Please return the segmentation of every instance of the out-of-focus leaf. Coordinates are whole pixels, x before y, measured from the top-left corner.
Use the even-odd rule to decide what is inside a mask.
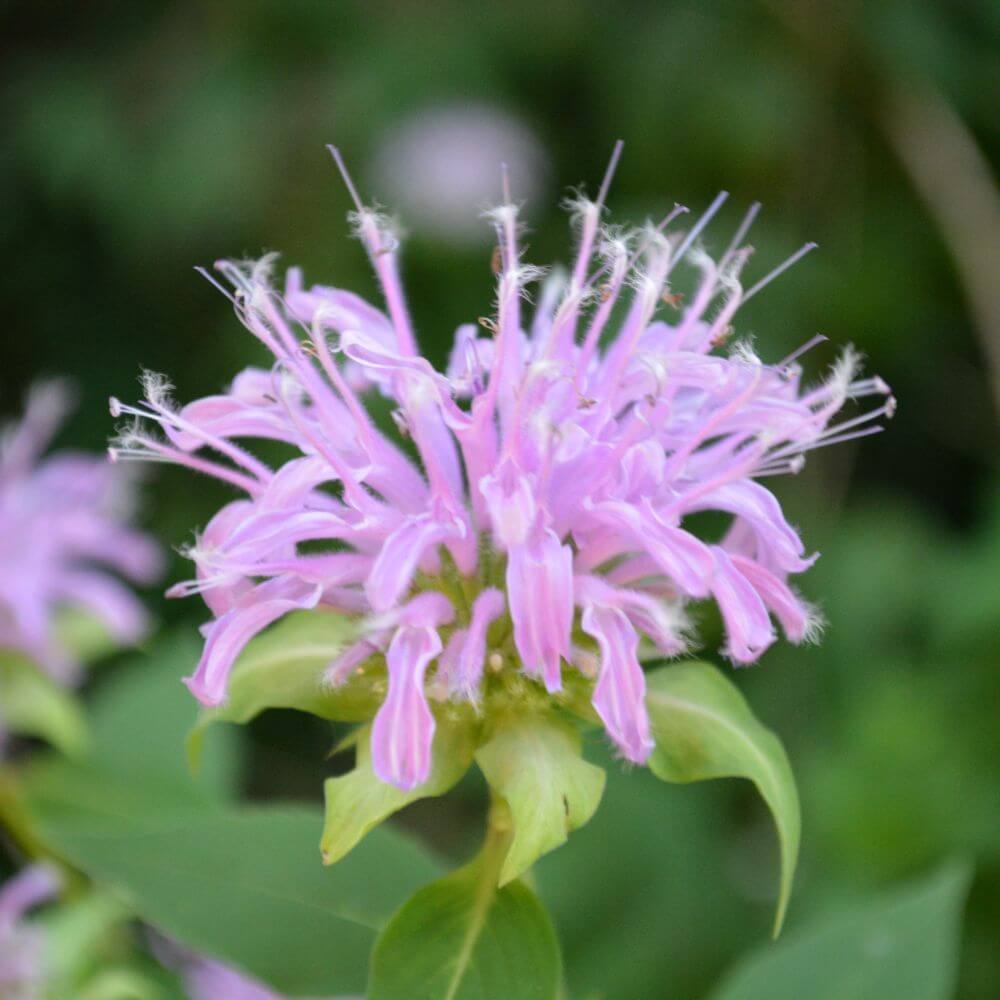
[[[462,777],[471,764],[475,745],[474,725],[466,718],[438,720],[432,750],[432,771],[427,782],[409,791],[404,791],[379,779],[374,772],[371,761],[369,733],[367,729],[359,733],[355,741],[357,758],[355,769],[342,776],[328,779],[324,784],[326,806],[321,851],[324,864],[331,865],[343,858],[375,827],[393,813],[420,799],[444,794]]]
[[[737,689],[713,665],[692,661],[661,668],[647,675],[647,705],[656,746],[648,764],[653,773],[667,781],[686,782],[725,777],[743,777],[752,780],[772,812],[780,840],[781,866],[780,892],[775,921],[775,935],[780,931],[787,905],[798,854],[800,831],[800,807],[794,779],[784,749],[775,735],[758,721]]]
[[[36,665],[20,655],[0,651],[0,722],[7,730],[21,735],[41,737],[65,753],[72,755],[80,754],[87,746],[88,736],[86,722],[74,694],[57,683]]]
[[[557,996],[561,961],[554,928],[541,902],[523,882],[516,881],[497,889],[498,861],[482,855],[469,865],[418,891],[394,916],[376,942],[368,993],[370,1000],[551,1000]]]
[[[966,864],[953,863],[924,879],[818,921],[754,953],[739,963],[714,994],[715,1000],[843,1000],[898,997],[910,1000],[946,1000],[953,995],[957,967],[961,915],[971,875]]]
[[[608,776],[602,803],[590,823],[574,833],[568,846],[542,857],[531,871],[541,897],[554,917],[565,959],[564,964],[570,996],[608,1000],[661,1000],[667,983],[671,997],[701,997],[733,955],[764,933],[765,908],[733,890],[731,865],[734,833],[724,784],[707,782],[693,786],[664,785],[645,768],[624,768],[604,746],[589,748]]]
[[[290,708],[310,713],[325,719],[350,722],[367,720],[373,716],[385,691],[370,679],[352,679],[336,689],[324,684],[323,671],[354,636],[355,626],[351,620],[339,614],[311,611],[291,614],[249,644],[234,665],[230,678],[226,703],[201,714],[189,740],[189,753],[197,760],[205,729],[215,721],[246,723],[268,708]]]
[[[975,678],[962,676],[968,662],[941,658],[938,662],[940,673],[912,675],[903,665],[881,662],[879,672],[868,681],[863,697],[856,697],[843,707],[842,744],[835,752],[816,752],[804,762],[802,787],[813,838],[826,858],[847,866],[853,877],[876,883],[900,877],[915,867],[931,864],[949,850],[992,851],[1000,824],[1000,796],[970,793],[968,789],[995,781],[1000,772],[990,753],[990,743],[977,741],[980,731],[977,716],[996,711],[998,701],[993,686],[982,686],[977,698]]]
[[[109,822],[160,823],[167,816],[199,815],[210,809],[218,809],[235,784],[236,758],[232,739],[214,740],[205,765],[197,779],[190,774],[184,760],[183,739],[198,708],[179,680],[197,652],[196,642],[167,636],[151,653],[131,658],[118,672],[106,678],[92,701],[90,746],[87,753],[70,762],[47,755],[34,758],[23,769],[18,783],[28,816],[41,812],[49,817],[62,816],[73,823],[101,826]]]
[[[62,901],[60,905],[48,908],[39,919],[44,931],[46,977],[53,996],[76,996],[79,989],[101,965],[116,958],[115,946],[123,943],[123,925],[132,918],[127,907],[111,893],[103,890],[93,890],[78,898]]]
[[[101,829],[116,823],[156,827],[170,818],[185,818],[220,810],[224,803],[202,792],[192,781],[168,780],[152,774],[147,782],[137,773],[131,776],[112,773],[86,761],[72,762],[46,756],[32,761],[20,773],[17,788],[31,826],[37,826],[40,817],[71,824],[75,827]]]
[[[161,783],[211,796],[232,794],[236,781],[238,768],[236,732],[227,732],[211,742],[195,778],[189,772],[184,755],[184,739],[199,712],[198,704],[181,682],[199,655],[200,645],[193,635],[174,633],[165,635],[149,651],[129,658],[114,676],[107,678],[94,697],[91,712],[93,748],[89,763],[102,774],[121,777],[137,786]]]
[[[75,1000],[180,1000],[183,994],[142,970],[126,965],[120,967],[103,969],[84,985],[76,990],[72,995]]]
[[[376,831],[350,860],[325,872],[315,857],[315,838],[322,819],[319,811],[300,806],[231,810],[213,815],[164,817],[160,823],[77,824],[64,811],[51,816],[43,809],[37,810],[43,833],[57,851],[94,879],[121,892],[137,914],[187,946],[240,966],[284,993],[320,995],[363,991],[368,958],[377,931],[403,899],[438,872],[420,849],[388,830]]]
[[[600,802],[605,783],[604,770],[581,759],[581,739],[573,728],[552,717],[530,716],[501,720],[488,741],[476,751],[476,760],[493,790],[507,802],[513,817],[514,835],[501,869],[499,882],[502,886],[521,875],[542,855],[564,843],[571,831],[583,825],[592,817]]]

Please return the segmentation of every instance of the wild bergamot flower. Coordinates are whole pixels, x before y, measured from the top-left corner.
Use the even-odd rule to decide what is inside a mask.
[[[659,224],[627,231],[602,224],[610,168],[597,199],[572,201],[579,249],[570,272],[546,274],[521,260],[517,207],[509,197],[487,214],[497,234],[497,298],[492,315],[458,329],[447,370],[438,372],[420,353],[398,273],[399,242],[390,219],[363,204],[334,150],[356,207],[350,218],[382,285],[384,311],[346,290],[304,284],[299,270],[289,270],[283,292],[273,282],[274,257],[216,265],[238,318],[274,360],[239,374],[227,392],[176,408],[164,378],[144,375],[145,401],[134,407],[112,399],[112,413],[134,417],[111,449],[112,458],[171,461],[224,480],[241,494],[217,513],[190,549],[197,577],[170,590],[172,595],[201,594],[212,613],[200,662],[186,684],[205,706],[224,702],[231,668],[250,638],[295,609],[331,608],[360,622],[360,637],[329,665],[325,679],[335,687],[383,662],[389,680],[371,731],[370,757],[377,777],[404,790],[422,785],[431,773],[436,703],[470,703],[481,713],[549,702],[593,709],[625,759],[642,764],[653,749],[640,656],[646,646],[660,657],[677,656],[691,643],[685,605],[714,599],[726,627],[725,653],[738,665],[753,662],[776,640],[775,621],[793,643],[812,637],[819,617],[788,582],[814,562],[762,478],[799,470],[810,450],[876,431],[895,404],[881,379],[859,377],[859,356],[849,347],[819,384],[806,385],[798,358],[822,337],[775,363],[766,363],[732,330],[736,311],[812,245],[746,288],[742,276],[751,251],[742,245],[756,206],[717,260],[704,251],[699,239],[726,196],[722,194],[685,234],[669,231],[681,208]],[[704,540],[687,529],[689,514],[722,511],[730,525],[720,539]],[[237,441],[271,438],[291,446],[292,457],[272,468]],[[672,293],[670,280],[681,262],[700,274],[688,304]],[[381,427],[365,403],[371,392],[390,400],[396,430]],[[883,396],[875,407],[835,424],[846,402]],[[539,302],[528,317],[527,289],[540,281]]]
[[[50,381],[37,384],[30,393],[23,418],[4,428],[0,444],[0,659],[12,654],[28,659],[61,682],[76,680],[80,666],[78,654],[60,633],[60,621],[69,611],[96,619],[115,642],[132,643],[144,634],[148,621],[143,606],[122,578],[139,583],[150,583],[160,569],[160,551],[151,540],[128,524],[134,505],[134,483],[99,456],[64,450],[45,456],[45,451],[70,409],[70,392],[65,382]]]

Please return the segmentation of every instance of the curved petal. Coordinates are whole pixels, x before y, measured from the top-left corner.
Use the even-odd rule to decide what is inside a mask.
[[[375,612],[384,612],[393,607],[409,587],[421,558],[428,549],[441,543],[457,534],[457,528],[432,517],[425,516],[407,520],[386,539],[377,556],[365,586],[365,592]]]
[[[726,629],[727,639],[727,653],[737,663],[752,663],[775,641],[775,634],[765,605],[754,586],[734,565],[728,554],[717,546],[712,549],[715,558],[716,568],[712,584],[712,592],[720,609]]]
[[[569,656],[573,606],[572,550],[561,543],[551,529],[544,529],[527,543],[515,546],[509,551],[506,578],[509,607],[514,629],[514,639],[526,673],[532,676],[541,676],[550,693],[561,688],[560,658]]]
[[[236,659],[249,641],[266,627],[292,611],[315,606],[322,591],[317,587],[302,588],[295,580],[291,585],[283,580],[275,580],[259,585],[242,598],[232,609],[209,625],[205,635],[206,641],[199,664],[192,675],[184,679],[185,684],[202,705],[213,706],[221,704],[226,696],[229,674]]]
[[[751,584],[770,611],[777,617],[788,639],[794,643],[800,643],[813,637],[822,626],[821,620],[812,607],[775,574],[752,560],[738,555],[730,555],[732,563]]]
[[[535,523],[537,515],[537,505],[530,482],[511,459],[504,459],[491,475],[485,477],[480,481],[479,489],[486,501],[495,536],[503,547],[507,548],[524,543]]]
[[[581,623],[583,630],[596,640],[601,654],[600,671],[592,702],[609,735],[627,759],[635,763],[644,763],[654,747],[645,702],[645,677],[637,657],[638,636],[626,614],[618,608],[589,604],[584,607]]]
[[[723,510],[734,514],[752,528],[756,536],[759,549],[763,549],[774,566],[784,572],[799,573],[810,567],[816,558],[804,556],[804,546],[798,535],[785,519],[778,501],[770,491],[752,480],[746,479],[737,482],[729,483],[701,496],[687,510],[692,512],[702,510]],[[683,496],[678,500],[683,504]]]
[[[389,681],[388,693],[374,720],[371,737],[372,762],[375,773],[382,781],[408,791],[425,782],[429,776],[431,765],[431,748],[436,725],[424,694],[423,683],[428,664],[441,652],[441,641],[435,629],[423,626],[401,626],[393,637],[387,653]]]

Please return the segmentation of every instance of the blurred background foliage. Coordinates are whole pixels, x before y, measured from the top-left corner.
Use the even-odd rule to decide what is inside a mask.
[[[821,247],[740,315],[765,359],[778,359],[817,331],[860,346],[900,399],[900,413],[885,435],[814,456],[802,476],[774,484],[808,542],[826,554],[803,582],[831,622],[823,645],[802,650],[777,647],[738,679],[758,713],[784,737],[804,794],[804,857],[789,923],[962,853],[976,862],[962,951],[960,996],[992,998],[1000,986],[1000,521],[997,408],[1000,403],[1000,221],[991,170],[1000,149],[995,97],[1000,90],[1000,5],[978,0],[758,0],[466,4],[447,0],[42,3],[3,5],[0,186],[5,330],[0,358],[0,410],[15,412],[31,379],[61,372],[75,377],[82,404],[64,442],[99,450],[111,429],[106,396],[129,396],[140,365],[170,374],[183,401],[213,391],[262,354],[192,266],[276,248],[311,279],[374,294],[362,250],[346,236],[347,199],[323,145],[339,143],[366,194],[389,204],[383,137],[429,109],[493,107],[535,141],[528,258],[541,264],[569,256],[566,223],[557,206],[566,187],[586,181],[593,191],[616,137],[627,145],[609,204],[617,221],[662,215],[676,200],[699,209],[724,187],[734,202],[707,240],[721,249],[749,201],[765,203],[753,235],[758,275],[809,238]],[[674,789],[632,774],[612,780],[597,819],[538,867],[538,880],[560,923],[571,985],[585,997],[701,997],[735,957],[765,939],[776,854],[764,809],[738,784]],[[486,313],[492,296],[488,229],[478,245],[412,220],[404,261],[412,309],[428,355],[443,362],[455,325]],[[253,796],[319,799],[330,739],[326,726],[272,712],[252,726],[243,786]],[[159,468],[148,485],[144,518],[169,545],[181,545],[226,497],[218,486]],[[450,803],[418,806],[403,820],[446,852],[467,852],[480,788]],[[194,601],[170,604],[149,595],[162,620],[195,623],[204,614]],[[401,185],[429,183],[414,160],[395,164]],[[817,374],[835,355],[829,344],[809,355]],[[715,625],[702,623],[709,651]]]

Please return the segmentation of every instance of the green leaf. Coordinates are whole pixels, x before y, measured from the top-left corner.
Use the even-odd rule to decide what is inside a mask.
[[[71,755],[81,753],[87,745],[88,735],[84,717],[74,694],[56,682],[34,663],[18,654],[3,652],[0,656],[0,718],[5,728],[20,735],[41,737],[63,752]]]
[[[237,760],[233,738],[215,740],[199,777],[193,778],[185,764],[182,740],[198,710],[196,704],[179,679],[198,649],[198,643],[170,636],[157,645],[149,655],[134,657],[100,684],[92,703],[90,748],[86,754],[69,762],[48,754],[34,757],[21,771],[19,784],[29,819],[34,812],[64,819],[76,825],[105,826],[110,822],[154,825],[164,822],[166,817],[198,815],[222,808],[224,797],[234,790]]]
[[[153,773],[145,783],[139,775],[125,776],[110,772],[88,761],[71,762],[52,757],[42,757],[31,761],[19,776],[18,792],[32,828],[51,822],[101,830],[119,823],[134,828],[147,826],[154,828],[169,820],[198,816],[222,809],[223,803],[203,793],[193,782],[169,781]]]
[[[602,769],[583,760],[581,756],[581,741],[577,731],[567,724],[552,717],[534,715],[508,718],[498,724],[487,743],[476,752],[475,759],[493,790],[507,802],[513,816],[514,836],[500,872],[499,884],[503,886],[529,869],[537,858],[563,844],[571,831],[585,824],[594,814],[602,797],[606,776]]]
[[[660,668],[647,675],[647,705],[656,746],[648,764],[654,775],[671,782],[688,782],[712,778],[741,777],[752,780],[772,813],[777,828],[781,859],[780,891],[774,927],[775,936],[779,933],[786,911],[798,854],[800,834],[800,807],[794,779],[785,751],[777,737],[757,720],[739,691],[721,672],[707,663],[691,661]]]
[[[467,866],[420,890],[397,912],[378,939],[373,954],[367,1000],[541,1000],[553,1000],[558,994],[561,964],[557,939],[549,916],[535,894],[520,880],[497,889],[498,870],[509,838],[504,837]]]
[[[438,872],[422,851],[389,830],[376,831],[346,864],[327,872],[315,860],[315,835],[322,818],[317,810],[301,807],[269,807],[197,816],[164,818],[158,825],[123,822],[77,826],[64,814],[40,816],[43,833],[59,853],[96,880],[122,892],[137,914],[189,947],[232,963],[288,994],[326,995],[363,992],[368,957],[377,932],[404,897]]]
[[[326,807],[321,849],[324,864],[331,865],[343,858],[375,827],[395,812],[420,799],[444,794],[463,776],[472,762],[475,736],[473,724],[465,718],[439,719],[432,749],[432,772],[427,782],[408,792],[379,780],[374,772],[371,761],[369,732],[367,728],[359,732],[356,742],[356,767],[343,776],[328,779],[324,785]]]
[[[850,1000],[903,997],[909,1000],[946,1000],[954,994],[958,957],[961,918],[971,874],[967,864],[953,863],[917,882],[831,915],[787,936],[783,942],[761,949],[740,962],[713,996],[718,1000]]]
[[[184,756],[183,741],[199,713],[198,703],[180,681],[200,654],[201,645],[194,636],[184,633],[167,634],[148,653],[128,658],[115,676],[104,679],[93,698],[90,719],[94,739],[90,762],[102,773],[128,779],[137,787],[158,783],[170,784],[204,796],[231,795],[235,789],[239,764],[236,731],[228,732],[213,740],[196,778],[192,778]]]
[[[248,645],[235,664],[230,677],[227,700],[224,705],[203,712],[189,738],[189,754],[197,760],[205,728],[216,721],[247,723],[268,708],[290,708],[310,713],[325,719],[350,722],[365,721],[375,714],[385,689],[370,677],[354,678],[336,689],[324,684],[323,675],[328,665],[354,636],[355,626],[352,620],[342,615],[315,610],[291,613]]]

